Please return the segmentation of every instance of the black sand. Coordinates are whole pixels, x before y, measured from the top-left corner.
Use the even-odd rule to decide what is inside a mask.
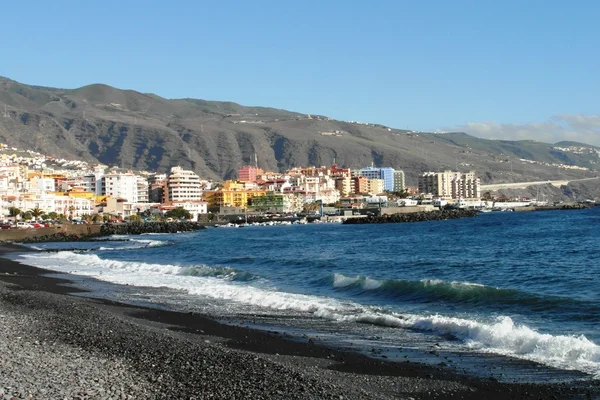
[[[578,381],[550,384],[507,384],[488,379],[461,376],[445,369],[411,363],[393,363],[286,339],[280,335],[221,324],[201,315],[153,309],[69,295],[74,289],[63,285],[65,280],[44,276],[47,271],[0,258],[0,399],[23,398],[48,399],[364,399],[418,399],[441,398],[486,399],[579,399],[600,398],[598,381]],[[0,247],[0,255],[23,248],[3,243]]]

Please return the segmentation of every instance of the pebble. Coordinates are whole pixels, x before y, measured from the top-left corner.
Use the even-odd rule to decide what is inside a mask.
[[[250,399],[329,400],[388,399],[430,396],[484,398],[489,393],[481,390],[496,390],[495,394],[502,394],[500,385],[489,381],[490,389],[435,377],[426,373],[426,379],[397,376],[345,373],[318,366],[323,360],[282,355],[276,357],[232,349],[201,338],[194,340],[164,328],[137,323],[132,319],[105,309],[96,302],[45,292],[22,290],[13,291],[0,281],[0,386],[0,400],[31,398],[40,399],[96,400],[101,399]],[[330,353],[326,365],[335,364],[336,354]],[[531,393],[537,393],[538,388],[533,388]]]

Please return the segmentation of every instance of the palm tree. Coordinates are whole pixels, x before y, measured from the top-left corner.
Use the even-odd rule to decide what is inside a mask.
[[[71,205],[68,209],[69,213],[69,219],[72,220],[73,218],[73,214],[75,210],[75,206]]]
[[[38,207],[32,208],[34,209],[29,210],[29,212],[32,216],[34,220],[38,220],[39,217],[45,213]]]

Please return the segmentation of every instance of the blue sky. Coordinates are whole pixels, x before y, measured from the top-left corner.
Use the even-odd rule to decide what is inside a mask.
[[[2,5],[0,30],[3,40],[0,74],[24,83],[69,88],[98,82],[172,98],[191,97],[281,108],[307,113],[322,114],[338,119],[382,123],[393,127],[423,130],[463,130],[481,137],[537,139],[547,141],[574,139],[600,145],[600,116],[598,96],[600,89],[600,29],[596,19],[600,12],[600,3],[593,1],[483,1],[300,1],[125,1],[79,2],[57,0],[51,1],[6,2]]]

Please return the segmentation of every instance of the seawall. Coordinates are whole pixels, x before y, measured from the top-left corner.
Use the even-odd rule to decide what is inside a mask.
[[[146,223],[140,222],[141,223],[91,224],[59,224],[51,227],[23,229],[16,229],[0,230],[0,241],[7,241],[28,243],[37,242],[62,241],[72,241],[87,240],[96,237],[116,234],[121,235],[151,233],[168,233],[187,232],[202,229],[207,229],[202,224],[195,222],[150,222]]]
[[[449,210],[433,211],[412,213],[384,215],[378,216],[367,216],[366,218],[354,219],[349,219],[343,222],[345,224],[359,224],[382,223],[418,222],[444,220],[473,217],[478,216],[478,211],[470,210],[456,209],[458,210]]]
[[[50,227],[22,229],[12,228],[14,229],[0,230],[0,241],[28,242],[41,241],[40,238],[48,237],[65,238],[76,238],[100,236],[102,224],[91,224],[87,225],[73,224],[58,224]]]

